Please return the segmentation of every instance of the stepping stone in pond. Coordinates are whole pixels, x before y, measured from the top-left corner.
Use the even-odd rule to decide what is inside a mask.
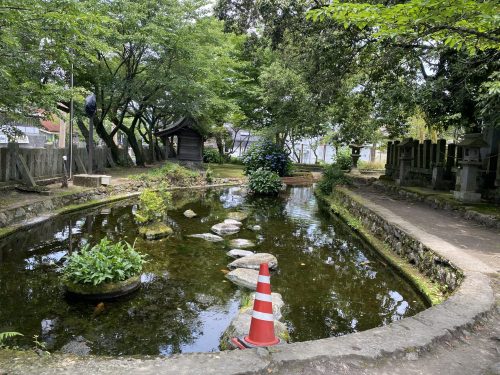
[[[211,230],[215,233],[219,235],[229,235],[234,234],[240,231],[240,227],[235,225],[222,223],[218,223],[211,227]]]
[[[223,223],[226,224],[228,224],[238,226],[242,226],[242,222],[232,219],[225,219]]]
[[[233,249],[225,253],[229,256],[233,258],[239,258],[255,254],[252,251],[239,249]]]
[[[234,239],[230,241],[230,246],[234,248],[245,249],[250,248],[255,246],[255,243],[247,239],[241,239],[237,238],[239,239]]]
[[[250,229],[253,231],[261,231],[262,229],[263,228],[259,225],[252,225],[254,226],[250,226]]]
[[[186,237],[199,238],[212,242],[219,242],[224,240],[223,238],[217,235],[215,235],[211,233],[204,233],[200,234],[195,234],[189,235]]]
[[[193,218],[197,216],[197,214],[193,211],[189,209],[187,210],[183,213],[185,217],[189,218]]]
[[[251,269],[238,268],[230,272],[225,275],[226,278],[237,285],[254,290],[256,290],[257,286],[257,282],[258,276],[259,271]]]
[[[249,255],[242,258],[237,259],[229,264],[228,265],[228,269],[242,268],[259,270],[261,263],[267,263],[270,269],[274,269],[278,266],[278,261],[274,255],[267,253],[257,253],[255,254]]]
[[[244,212],[229,212],[227,216],[229,220],[230,219],[240,221],[240,222],[244,220],[248,217],[248,214]]]
[[[138,230],[141,235],[145,238],[149,240],[154,240],[163,238],[168,236],[172,234],[173,232],[172,228],[167,225],[163,223],[155,223],[143,226],[140,226]]]

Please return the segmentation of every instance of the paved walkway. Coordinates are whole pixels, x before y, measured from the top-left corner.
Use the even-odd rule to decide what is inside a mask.
[[[337,368],[337,373],[354,374],[451,374],[455,375],[490,374],[500,374],[500,318],[497,312],[478,326],[463,335],[435,348],[429,352],[417,358],[409,357],[407,361],[385,359],[386,360],[368,365],[356,366],[351,364],[342,370]],[[390,211],[394,215],[400,217],[402,222],[407,222],[432,235],[438,237],[444,241],[443,246],[450,244],[464,250],[471,256],[484,264],[485,274],[489,275],[497,297],[500,302],[500,234],[498,230],[486,228],[462,219],[451,211],[436,210],[422,203],[406,201],[395,195],[387,195],[369,186],[361,186],[351,190],[371,203]]]

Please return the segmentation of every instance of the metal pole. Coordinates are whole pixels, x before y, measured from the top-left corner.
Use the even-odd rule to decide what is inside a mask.
[[[70,118],[69,141],[69,180],[72,180],[73,158],[73,130],[74,108],[73,90],[74,86],[73,67],[73,62],[71,65],[71,73],[70,84],[71,88],[70,111]]]
[[[89,153],[88,162],[88,174],[92,174],[93,172],[93,128],[94,126],[93,121],[93,117],[92,115],[89,119],[89,144],[88,155]]]

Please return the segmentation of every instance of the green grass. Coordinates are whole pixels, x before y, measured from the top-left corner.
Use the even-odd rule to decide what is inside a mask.
[[[244,178],[245,176],[243,172],[245,168],[241,165],[231,164],[220,164],[208,163],[204,165],[208,168],[209,166],[213,173],[213,177],[218,178]]]

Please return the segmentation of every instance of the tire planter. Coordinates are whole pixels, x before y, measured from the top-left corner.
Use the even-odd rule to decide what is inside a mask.
[[[97,285],[77,284],[66,281],[64,282],[64,286],[68,295],[88,300],[110,300],[130,294],[137,290],[141,285],[141,278],[139,274],[126,280],[113,283],[106,283]]]

